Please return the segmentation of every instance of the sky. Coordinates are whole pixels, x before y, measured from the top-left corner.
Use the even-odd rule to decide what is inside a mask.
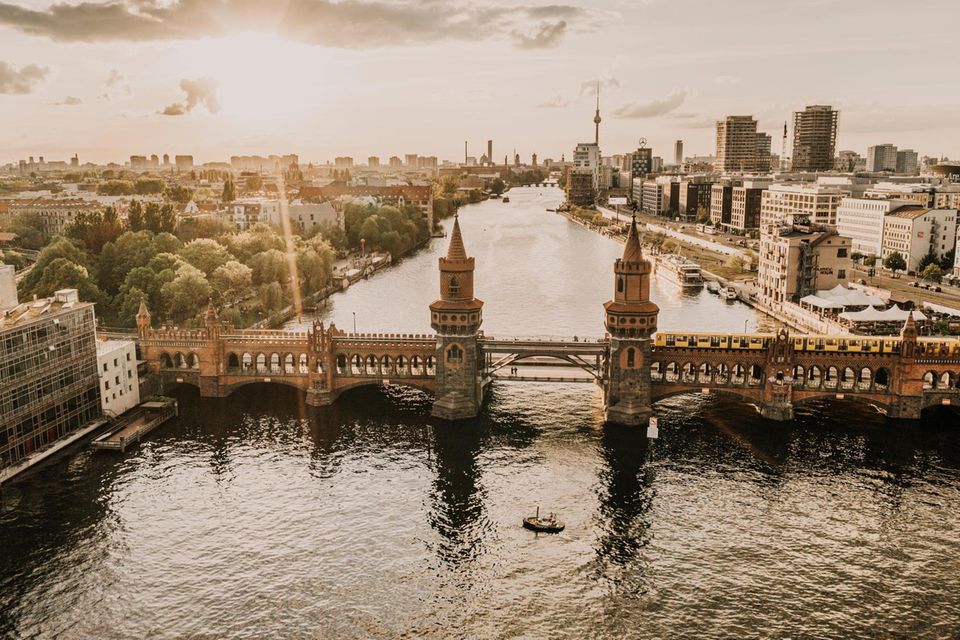
[[[596,83],[601,83],[601,150],[606,156],[635,149],[640,137],[669,163],[675,139],[684,139],[686,155],[714,153],[714,122],[726,115],[754,115],[779,153],[783,122],[807,104],[829,104],[840,110],[838,148],[865,152],[868,145],[888,142],[926,155],[960,157],[960,85],[955,80],[960,0],[561,0],[497,2],[447,0],[0,0],[0,164],[33,155],[62,160],[79,153],[81,161],[122,161],[133,154],[192,154],[198,162],[225,160],[232,154],[299,153],[302,162],[323,162],[339,155],[386,157],[411,153],[461,160],[464,141],[478,158],[492,138],[497,161],[516,150],[525,161],[535,151],[541,159],[568,156],[577,142],[592,140]]]

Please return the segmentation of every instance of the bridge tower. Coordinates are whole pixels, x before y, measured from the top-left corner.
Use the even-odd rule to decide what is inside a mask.
[[[606,330],[610,337],[610,345],[605,368],[604,407],[606,421],[626,425],[645,425],[651,414],[650,367],[651,357],[651,336],[656,330],[659,307],[649,299],[651,263],[643,256],[634,216],[629,230],[623,256],[614,262],[615,288],[614,298],[604,304]]]
[[[455,218],[447,255],[439,259],[440,283],[440,298],[430,305],[432,326],[436,333],[436,392],[432,415],[447,420],[455,420],[476,417],[482,399],[481,364],[479,354],[478,336],[481,323],[483,302],[474,297],[474,258],[467,256],[463,243],[458,217]]]

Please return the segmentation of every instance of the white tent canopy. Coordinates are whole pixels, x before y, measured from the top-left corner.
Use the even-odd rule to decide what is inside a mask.
[[[880,310],[870,306],[863,310],[852,312],[844,312],[839,315],[839,319],[850,322],[893,322],[902,323],[906,321],[910,312],[899,308],[895,306],[885,310]],[[927,319],[923,313],[915,310],[913,313],[915,321],[922,321]]]
[[[858,289],[849,289],[839,284],[832,289],[815,291],[817,293],[806,296],[800,300],[801,304],[820,309],[838,309],[850,307],[881,307],[885,305],[885,301],[878,297],[870,295]]]

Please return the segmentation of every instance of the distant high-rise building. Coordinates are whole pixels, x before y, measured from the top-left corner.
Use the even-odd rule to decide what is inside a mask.
[[[147,168],[147,156],[133,155],[130,158],[130,165],[131,169],[136,170],[142,170]]]
[[[488,139],[487,144],[487,155],[488,161],[491,165],[494,164],[493,155],[493,141]]]
[[[644,177],[648,174],[653,172],[652,149],[641,146],[629,155],[630,159],[630,164],[629,169],[631,173],[632,177]]]
[[[751,116],[728,116],[723,120],[716,121],[716,157],[715,167],[718,171],[731,172],[755,171],[757,162],[757,121]]]
[[[76,154],[71,158],[70,163],[71,167],[79,167],[79,158],[77,154]]]
[[[866,163],[866,170],[870,172],[896,171],[897,167],[897,147],[892,144],[882,144],[868,147]]]
[[[405,154],[405,160],[404,164],[409,167],[414,168],[418,167],[418,154]]]
[[[679,165],[683,163],[683,139],[679,139],[675,142],[674,153],[675,157],[674,164]]]
[[[193,168],[194,162],[192,155],[176,155],[174,158],[174,164],[178,170],[190,170]]]
[[[170,164],[170,155],[165,153],[163,156],[163,165],[165,166],[169,166]]]
[[[910,149],[897,150],[896,161],[896,173],[903,175],[915,175],[919,172],[918,153]]]
[[[391,156],[389,160],[389,166],[394,169],[402,167],[403,163],[401,159],[397,156]]]
[[[159,156],[156,154],[152,154],[150,157],[150,167],[153,168],[158,168],[160,163]]]
[[[755,170],[759,172],[769,172],[771,169],[771,153],[772,139],[769,134],[759,131],[756,135],[756,159]]]
[[[372,156],[368,157],[368,167],[374,168],[375,167],[379,167],[380,165],[380,161],[379,157],[375,156]]]
[[[337,168],[348,168],[353,167],[354,162],[352,157],[336,157],[334,163]]]
[[[804,111],[794,112],[794,133],[792,167],[793,171],[828,171],[833,168],[839,112],[828,105],[810,105]]]

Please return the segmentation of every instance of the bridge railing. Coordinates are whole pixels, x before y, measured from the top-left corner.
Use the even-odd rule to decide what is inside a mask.
[[[584,343],[589,345],[604,343],[607,339],[604,337],[582,336],[566,336],[550,335],[528,336],[489,336],[485,335],[481,337],[481,342],[489,342],[506,343],[510,342],[523,343],[548,343],[565,344]]]

